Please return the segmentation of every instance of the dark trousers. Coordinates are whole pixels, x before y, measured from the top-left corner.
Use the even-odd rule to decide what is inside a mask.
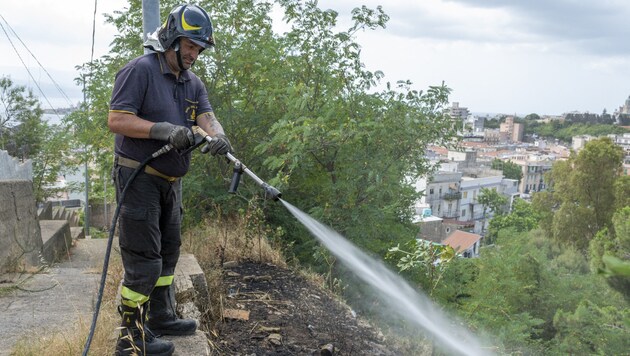
[[[181,194],[181,179],[171,183],[162,178],[141,172],[136,177],[127,189],[123,202],[119,200],[122,191],[134,170],[126,167],[116,166],[113,172],[113,176],[117,189],[117,201],[120,206],[119,227],[119,241],[124,271],[123,287],[148,298],[160,276],[173,276],[180,252],[181,238],[180,232],[182,211]]]

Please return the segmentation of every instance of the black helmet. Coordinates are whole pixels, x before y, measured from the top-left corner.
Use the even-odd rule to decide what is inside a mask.
[[[169,15],[165,23],[159,31],[159,40],[164,50],[170,48],[179,37],[186,37],[198,45],[207,48],[214,46],[213,31],[213,27],[210,19],[206,11],[199,6],[187,4],[178,6],[173,9]]]

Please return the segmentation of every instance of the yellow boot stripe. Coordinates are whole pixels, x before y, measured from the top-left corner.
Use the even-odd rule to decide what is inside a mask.
[[[170,286],[173,282],[174,278],[174,275],[170,275],[172,276],[160,276],[156,284],[156,287]]]
[[[149,300],[149,297],[136,292],[128,288],[123,286],[121,290],[121,295],[123,299],[123,304],[132,307],[137,307],[142,304]]]

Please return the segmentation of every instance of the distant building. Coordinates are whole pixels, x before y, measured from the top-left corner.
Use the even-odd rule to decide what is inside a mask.
[[[586,144],[588,142],[592,140],[596,139],[596,137],[588,135],[581,135],[577,136],[573,136],[572,139],[572,144],[571,148],[575,151],[577,152],[581,150]]]
[[[477,156],[477,152],[472,150],[461,151],[457,151],[449,150],[448,153],[448,160],[451,161],[459,162],[458,167],[459,169],[468,167],[474,165],[476,161]]]
[[[456,230],[443,241],[442,244],[452,247],[457,255],[467,258],[474,258],[479,256],[479,252],[481,236],[477,234]]]
[[[479,135],[483,134],[484,127],[485,123],[485,117],[480,117],[473,115],[468,115],[464,121],[464,134],[468,134]]]
[[[484,142],[488,143],[489,144],[496,144],[500,143],[501,139],[500,131],[497,129],[485,129],[484,132]]]
[[[526,159],[524,160],[514,160],[513,162],[521,166],[522,174],[522,178],[519,185],[518,192],[524,194],[533,194],[531,193],[542,191],[546,189],[546,184],[544,179],[544,175],[551,170],[553,163],[552,161],[547,159],[541,160]]]
[[[519,123],[514,123],[514,116],[508,116],[505,122],[500,124],[499,133],[500,131],[500,142],[521,142],[523,137],[524,129],[524,125]]]
[[[615,113],[615,115],[623,114],[626,115],[630,115],[630,95],[626,100],[623,106],[620,106],[618,110]]]
[[[484,206],[477,200],[483,188],[492,189],[505,196],[510,203],[518,192],[518,180],[503,178],[500,172],[489,170],[486,174],[494,172],[500,174],[480,177],[470,177],[461,172],[448,172],[440,171],[433,175],[428,181],[424,182],[425,187],[415,186],[419,190],[424,190],[425,195],[421,204],[429,208],[434,216],[452,221],[466,226],[470,226],[474,232],[481,232],[484,228],[492,214],[486,210],[484,217]],[[506,206],[507,211],[511,207]]]
[[[612,134],[607,136],[614,142],[614,143],[622,148],[626,157],[630,157],[630,133],[625,133],[621,135],[616,135]]]
[[[463,173],[459,172],[439,172],[433,176],[427,184],[425,192],[425,202],[431,209],[433,215],[444,218],[458,218],[458,201],[461,195],[459,190],[459,186]]]
[[[470,113],[467,107],[460,107],[458,102],[453,102],[452,105],[449,110],[449,115],[453,118],[460,118],[464,120],[466,120]]]

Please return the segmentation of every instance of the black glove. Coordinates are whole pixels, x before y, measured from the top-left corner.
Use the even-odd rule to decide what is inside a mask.
[[[201,148],[201,152],[205,154],[209,152],[214,156],[217,154],[224,155],[229,152],[233,152],[232,147],[228,139],[224,134],[218,134],[214,137],[213,137],[210,143],[208,143]]]
[[[194,144],[194,137],[192,131],[186,127],[176,125],[166,122],[158,122],[151,127],[149,135],[150,138],[169,142],[175,149],[186,149]]]

